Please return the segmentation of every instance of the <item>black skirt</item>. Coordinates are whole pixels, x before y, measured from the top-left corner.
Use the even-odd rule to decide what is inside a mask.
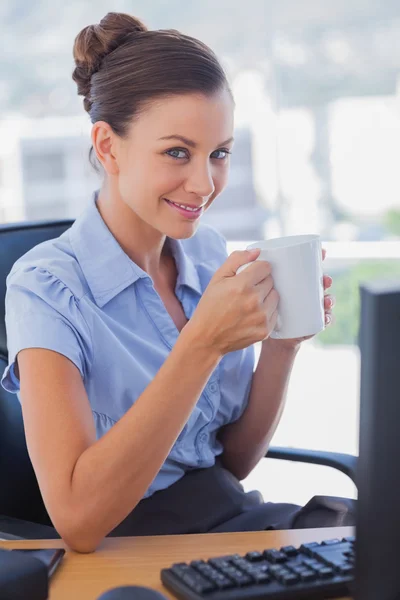
[[[324,496],[315,496],[303,507],[294,504],[265,502],[259,491],[245,492],[241,482],[218,461],[213,467],[189,471],[179,480],[166,489],[156,492],[150,497],[142,500],[128,516],[108,536],[136,536],[251,531],[343,526],[355,525],[355,500]]]

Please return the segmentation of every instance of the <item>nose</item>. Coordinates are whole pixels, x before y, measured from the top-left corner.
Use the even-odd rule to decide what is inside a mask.
[[[215,187],[212,175],[211,166],[210,164],[201,164],[197,163],[196,165],[193,164],[189,173],[188,173],[185,185],[185,192],[195,194],[204,198],[211,196],[215,190]]]

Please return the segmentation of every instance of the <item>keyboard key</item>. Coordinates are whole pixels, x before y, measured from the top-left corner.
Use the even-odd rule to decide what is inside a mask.
[[[253,552],[248,552],[246,555],[246,559],[252,562],[258,562],[263,560],[264,558],[262,553],[258,551],[251,551]]]
[[[253,574],[253,576],[256,582],[259,583],[266,583],[264,584],[271,582],[271,578],[267,572],[260,572]]]
[[[300,581],[300,577],[297,575],[293,573],[291,573],[289,574],[283,578],[282,583],[284,583],[286,585],[292,585]]]
[[[342,565],[345,561],[345,559],[342,553],[329,553],[327,554],[321,554],[320,558],[323,563],[327,566],[334,567],[338,567]]]
[[[220,590],[229,589],[235,587],[236,587],[235,582],[231,579],[219,573],[218,575],[214,575],[211,580],[214,585]]]
[[[232,567],[232,564],[228,561],[224,558],[215,558],[209,559],[208,564],[213,567],[219,570],[224,570],[228,568]]]
[[[233,565],[242,570],[245,572],[246,572],[253,567],[252,566],[245,558],[236,558],[231,561]]]
[[[177,577],[182,578],[184,578],[183,577],[190,567],[185,563],[177,563],[173,565],[172,564],[171,570]]]
[[[318,561],[314,559],[303,559],[302,564],[312,569],[319,568],[321,565],[322,564]]]
[[[300,578],[303,582],[309,582],[314,581],[316,580],[318,576],[317,575],[314,571],[308,570],[306,570],[298,574]]]
[[[331,545],[339,544],[340,542],[340,540],[338,539],[332,539],[328,540],[322,541],[322,546]]]
[[[215,583],[226,579],[226,577],[216,569],[209,565],[203,562],[199,561],[193,561],[198,564],[191,563],[191,567],[192,566],[203,575]]]
[[[186,585],[198,593],[205,594],[215,590],[216,586],[211,582],[207,580],[199,574],[187,572],[183,577],[182,580]]]
[[[334,575],[334,570],[328,567],[323,567],[321,568],[320,568],[316,571],[319,576],[324,578],[328,578]]]
[[[273,565],[269,567],[269,571],[270,575],[271,575],[277,579],[281,576],[287,571],[279,565]]]
[[[264,562],[252,563],[249,564],[248,569],[248,570],[255,571],[263,571],[267,572],[271,566],[270,564],[265,561]]]
[[[355,543],[355,536],[346,536],[348,537],[344,537],[342,541],[344,542]]]
[[[235,583],[240,586],[246,586],[252,584],[255,580],[250,576],[246,574],[238,572],[233,576],[232,576]]]
[[[273,563],[283,563],[287,561],[287,557],[284,553],[279,551],[275,549],[264,550],[264,557],[269,561]]]
[[[269,572],[274,574],[276,573],[280,573],[280,572],[285,570],[285,567],[279,564],[275,564],[273,565],[269,565],[268,568]]]
[[[293,546],[285,546],[280,549],[280,551],[284,553],[286,556],[290,557],[294,557],[298,555],[298,550]]]
[[[293,565],[290,565],[290,570],[295,573],[300,575],[302,573],[309,570],[310,569],[306,566],[301,564],[297,564]]]
[[[300,550],[300,551],[309,556],[312,556],[313,554],[313,549],[314,549],[320,546],[321,545],[315,542],[310,542],[312,543],[309,543],[301,545]]]
[[[343,564],[339,569],[340,573],[344,575],[348,575],[353,574],[354,570],[354,566],[349,564]]]

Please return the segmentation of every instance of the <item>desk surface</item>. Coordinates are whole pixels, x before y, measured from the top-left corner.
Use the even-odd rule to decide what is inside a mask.
[[[315,541],[350,535],[354,533],[353,527],[279,531],[169,536],[114,538],[106,538],[96,552],[91,554],[80,554],[68,551],[53,577],[51,583],[49,600],[97,600],[99,595],[110,588],[125,585],[143,585],[157,589],[170,598],[174,598],[162,585],[159,574],[161,569],[169,566],[173,563],[233,553],[245,553],[250,550],[259,550],[291,544],[297,546],[304,542]],[[0,548],[39,548],[66,547],[61,540],[28,540],[26,541],[0,541]]]

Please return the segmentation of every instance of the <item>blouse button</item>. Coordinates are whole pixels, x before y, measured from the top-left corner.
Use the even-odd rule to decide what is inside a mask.
[[[213,382],[209,384],[209,390],[212,394],[213,393],[217,392],[218,388],[218,387],[217,383]]]

